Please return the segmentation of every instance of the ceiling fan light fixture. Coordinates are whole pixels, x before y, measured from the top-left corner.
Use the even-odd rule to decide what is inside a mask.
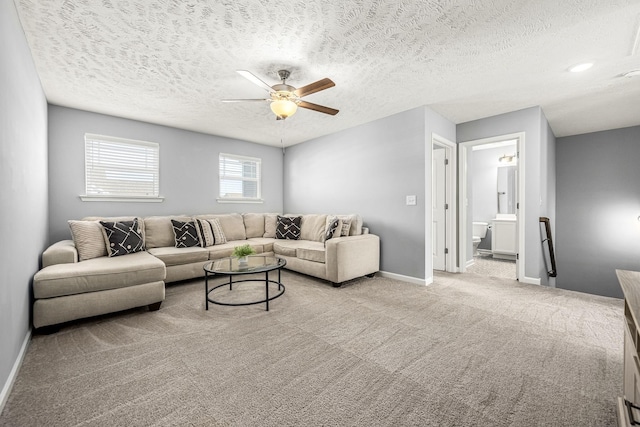
[[[287,99],[279,99],[271,102],[270,107],[274,114],[282,119],[285,119],[295,114],[297,110],[298,106],[295,102]]]
[[[224,102],[259,101],[257,102],[269,101],[271,109],[276,116],[278,120],[283,120],[295,114],[298,107],[319,112],[333,116],[340,112],[339,110],[308,102],[301,99],[303,97],[335,86],[334,82],[327,78],[322,79],[299,88],[289,85],[285,82],[291,73],[287,70],[279,70],[278,74],[282,82],[271,87],[247,70],[238,70],[237,72],[255,84],[269,92],[269,98],[265,99],[223,99]]]

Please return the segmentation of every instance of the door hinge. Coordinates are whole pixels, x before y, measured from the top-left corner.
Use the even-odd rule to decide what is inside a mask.
[[[449,253],[448,248],[445,248],[444,251],[445,254],[448,254]]]
[[[517,202],[516,205],[516,209],[519,209],[519,202]]]
[[[445,158],[444,161],[445,165],[448,165],[449,163],[449,159]]]
[[[516,259],[519,260],[519,253],[516,254]]]
[[[449,209],[449,207],[448,203],[445,203],[445,207],[444,205],[445,210]]]

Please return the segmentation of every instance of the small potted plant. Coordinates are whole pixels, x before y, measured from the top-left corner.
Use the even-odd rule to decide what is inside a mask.
[[[248,244],[243,245],[234,247],[233,256],[237,257],[239,261],[239,264],[244,265],[246,265],[248,262],[247,256],[255,254],[255,250]]]

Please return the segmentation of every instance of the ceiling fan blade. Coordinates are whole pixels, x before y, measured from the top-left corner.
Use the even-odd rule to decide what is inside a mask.
[[[297,89],[293,92],[296,96],[301,97],[323,90],[333,87],[336,84],[328,78],[325,78],[320,80]]]
[[[273,92],[273,89],[266,83],[250,72],[246,70],[237,70],[237,74],[238,73],[250,81],[264,89],[268,91],[269,92]]]
[[[339,110],[328,107],[315,104],[304,101],[299,101],[299,107],[300,107],[332,115],[336,115],[339,111]]]
[[[268,98],[270,99],[224,99],[220,101],[228,103],[233,102],[254,102],[258,101],[262,102],[267,101],[272,101],[272,99]]]

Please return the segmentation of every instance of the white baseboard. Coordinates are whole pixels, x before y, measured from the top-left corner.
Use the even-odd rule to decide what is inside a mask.
[[[469,260],[468,260],[465,265],[465,269],[467,269],[474,265],[474,263],[475,263],[473,259]]]
[[[9,375],[5,384],[0,393],[0,414],[3,410],[18,374],[30,342],[32,331],[30,328],[26,335],[17,358]]]
[[[425,279],[421,279],[409,276],[388,272],[383,271],[379,271],[378,274],[383,277],[394,279],[401,281],[425,286],[433,283],[433,277]]]
[[[539,278],[524,277],[519,279],[520,282],[523,283],[531,284],[536,285],[541,285],[541,279]]]

